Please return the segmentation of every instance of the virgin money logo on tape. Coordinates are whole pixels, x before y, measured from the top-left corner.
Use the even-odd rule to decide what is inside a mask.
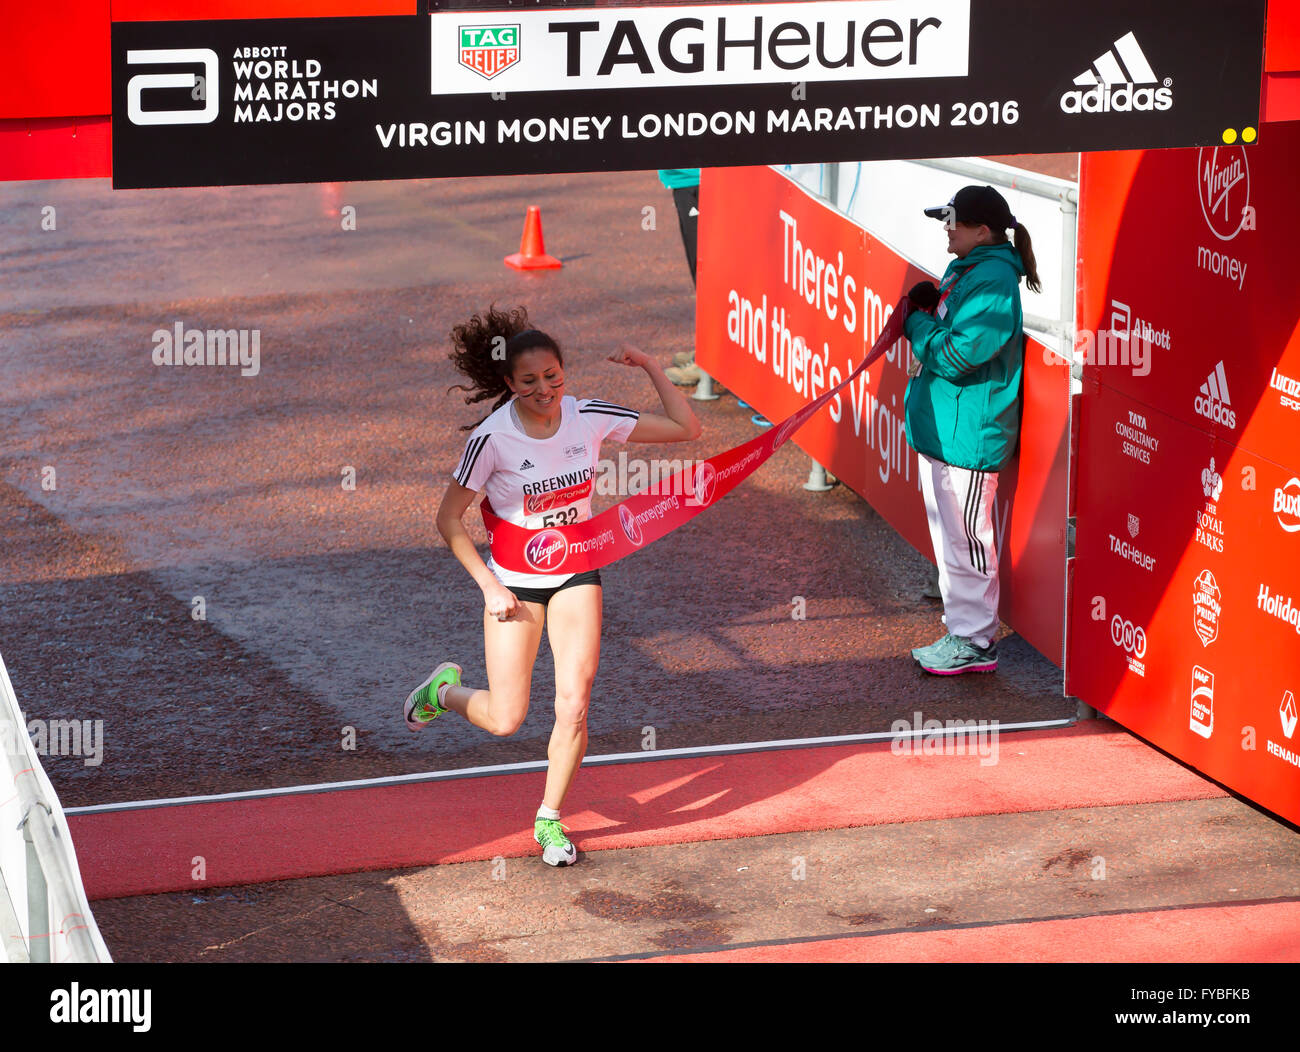
[[[1211,737],[1213,726],[1213,709],[1214,675],[1210,671],[1194,665],[1192,672],[1190,730],[1207,739]]]
[[[1224,241],[1231,240],[1245,227],[1251,215],[1250,202],[1250,176],[1246,150],[1240,146],[1222,146],[1199,149],[1197,159],[1198,193],[1202,212],[1207,225],[1217,238]]]
[[[1273,511],[1279,525],[1285,532],[1292,533],[1300,531],[1300,478],[1293,477],[1285,485],[1274,490],[1273,503]]]
[[[693,492],[696,503],[702,506],[709,504],[713,500],[716,490],[716,471],[713,465],[706,462],[699,464],[695,473],[693,483]]]
[[[1194,616],[1194,629],[1205,647],[1217,639],[1222,603],[1221,591],[1212,573],[1208,569],[1202,571],[1195,580],[1193,592]]]
[[[1150,65],[1134,34],[1132,30],[1118,39],[1072,82],[1077,86],[1060,97],[1060,108],[1064,113],[1077,114],[1168,111],[1173,105],[1172,81],[1167,77],[1161,82]]]
[[[519,61],[520,26],[516,25],[458,26],[460,44],[458,56],[460,65],[470,70],[482,78],[490,80]]]
[[[563,534],[556,530],[545,529],[531,537],[525,546],[524,557],[528,564],[541,573],[554,572],[563,562],[568,552],[568,544]]]
[[[632,512],[625,505],[621,504],[618,507],[618,517],[622,528],[629,541],[635,545],[640,546],[643,541],[643,533]]]
[[[539,91],[837,81],[966,77],[970,47],[970,0],[874,0],[865,17],[862,6],[834,0],[793,3],[718,4],[637,8],[633,18],[624,10],[553,10],[512,12],[510,24],[464,26],[462,13],[430,13],[432,95],[486,91]],[[519,45],[525,37],[530,45],[525,57]]]

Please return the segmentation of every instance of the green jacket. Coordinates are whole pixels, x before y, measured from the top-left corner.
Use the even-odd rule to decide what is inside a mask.
[[[1024,337],[1019,282],[1025,271],[1021,257],[1010,242],[973,248],[965,258],[951,261],[938,287],[947,292],[942,319],[917,310],[906,319],[904,330],[923,369],[908,384],[905,399],[906,437],[913,449],[933,459],[971,470],[998,471],[1015,451],[1020,427]]]

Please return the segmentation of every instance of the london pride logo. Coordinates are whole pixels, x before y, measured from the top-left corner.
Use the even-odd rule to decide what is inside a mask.
[[[558,530],[548,529],[540,532],[529,539],[524,549],[524,557],[528,564],[540,572],[554,571],[565,559],[568,549],[568,543],[563,535]]]
[[[459,64],[490,80],[518,62],[520,55],[520,24],[489,26],[459,26]]]

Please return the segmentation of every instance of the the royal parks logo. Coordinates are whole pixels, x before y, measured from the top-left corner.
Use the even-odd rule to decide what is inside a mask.
[[[508,68],[518,63],[520,55],[520,24],[489,26],[459,26],[459,64],[487,79],[492,79]]]

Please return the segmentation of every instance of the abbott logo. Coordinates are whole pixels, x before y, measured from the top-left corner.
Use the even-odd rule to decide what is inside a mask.
[[[171,73],[142,73],[131,77],[127,86],[127,111],[130,122],[138,126],[199,124],[212,123],[218,115],[218,57],[212,49],[168,49],[128,50],[127,65],[202,64],[202,76],[193,72]],[[190,89],[193,98],[203,101],[202,109],[164,110],[143,110],[141,103],[142,93],[147,90],[178,89]]]

